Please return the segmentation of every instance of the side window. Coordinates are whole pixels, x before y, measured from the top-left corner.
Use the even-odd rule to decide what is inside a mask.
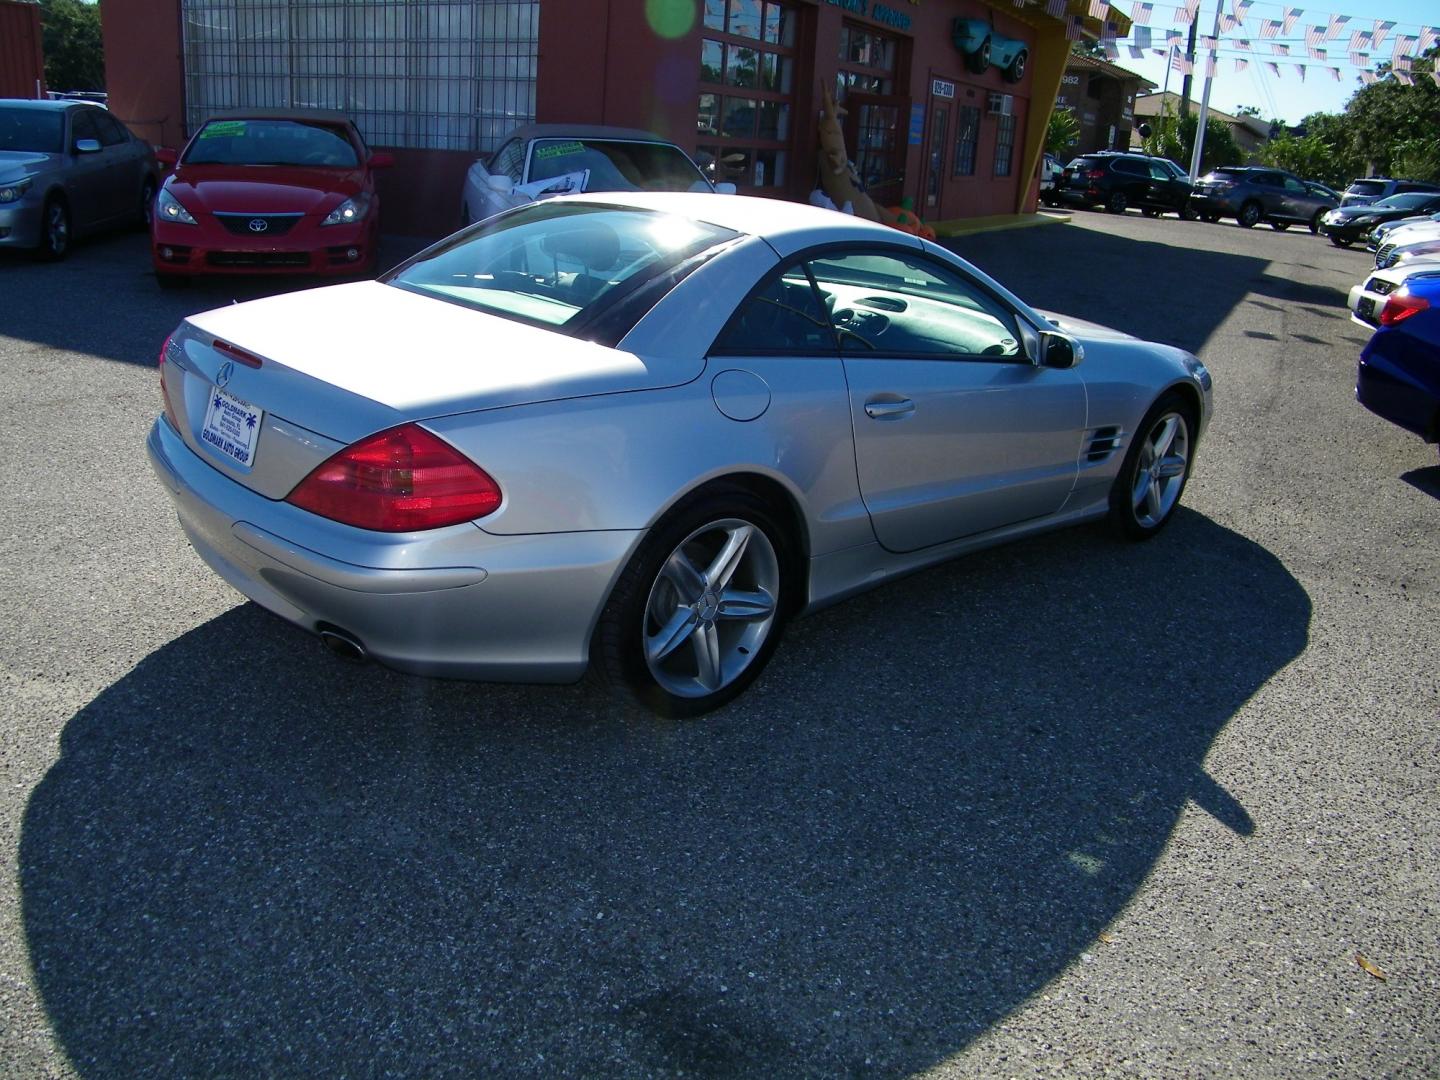
[[[100,139],[100,132],[94,114],[96,110],[87,107],[71,111],[72,126],[71,141],[71,148],[81,139]]]
[[[835,337],[825,311],[802,266],[793,266],[770,280],[744,301],[719,336],[711,352],[717,354],[758,354],[769,355],[835,353]]]
[[[954,271],[925,259],[871,251],[816,257],[809,265],[838,334],[842,351],[851,353],[950,358],[972,356],[1001,359],[1023,358],[1014,315],[995,299]]]
[[[112,115],[107,112],[96,110],[94,114],[94,118],[100,133],[100,140],[104,146],[110,146],[123,145],[129,141],[129,132]]]
[[[1167,169],[1156,163],[1152,162],[1149,165],[1149,171],[1152,179],[1163,181],[1169,181],[1175,178]]]
[[[1114,164],[1114,171],[1128,175],[1144,175],[1146,171],[1145,167],[1138,162],[1128,159],[1117,159]]]
[[[1284,183],[1285,190],[1289,194],[1293,194],[1302,195],[1306,194],[1306,189],[1302,183],[1296,179],[1292,178],[1285,178]]]

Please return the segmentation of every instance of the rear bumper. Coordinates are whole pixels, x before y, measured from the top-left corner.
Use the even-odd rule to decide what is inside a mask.
[[[1440,369],[1430,351],[1400,329],[1380,328],[1362,352],[1357,373],[1356,395],[1361,404],[1383,418],[1433,443],[1440,439]]]
[[[578,680],[587,666],[591,632],[612,586],[644,531],[587,532],[498,537],[468,523],[427,533],[379,534],[338,525],[255,493],[220,473],[191,451],[163,417],[153,425],[146,444],[152,468],[175,501],[181,526],[198,555],[233,587],[268,610],[307,630],[340,629],[360,642],[369,656],[391,667],[415,674],[502,681],[564,682]],[[457,565],[457,550],[465,552],[464,565]]]

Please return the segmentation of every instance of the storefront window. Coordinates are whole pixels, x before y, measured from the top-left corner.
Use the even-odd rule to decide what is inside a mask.
[[[957,122],[957,135],[954,162],[954,176],[971,176],[975,174],[980,120],[980,110],[973,106],[961,106],[958,111]]]
[[[994,176],[1005,177],[1011,174],[1015,124],[1015,116],[998,116]]]
[[[776,188],[786,185],[791,133],[797,11],[791,4],[766,0],[705,0],[697,124],[697,161],[712,180],[750,189]]]
[[[902,118],[900,106],[889,102],[851,101],[857,95],[887,96],[893,95],[900,55],[900,39],[860,26],[845,24],[841,28],[836,93],[837,102],[848,105],[851,116],[846,122],[846,135],[862,185],[874,198],[898,199],[903,175]]]

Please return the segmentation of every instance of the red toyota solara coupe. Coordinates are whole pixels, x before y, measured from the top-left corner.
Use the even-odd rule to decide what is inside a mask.
[[[342,114],[303,110],[255,110],[218,115],[204,124],[179,155],[162,149],[156,158],[176,167],[159,190],[152,219],[152,259],[161,285],[174,285],[200,274],[306,273],[320,275],[350,275],[373,270],[378,237],[379,203],[373,171],[393,163],[390,154],[370,152],[354,124]]]

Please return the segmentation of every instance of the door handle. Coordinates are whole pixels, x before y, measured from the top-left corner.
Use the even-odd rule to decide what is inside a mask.
[[[906,399],[896,401],[887,401],[873,400],[865,403],[864,410],[868,417],[879,420],[899,419],[912,414],[915,410],[914,400]]]

